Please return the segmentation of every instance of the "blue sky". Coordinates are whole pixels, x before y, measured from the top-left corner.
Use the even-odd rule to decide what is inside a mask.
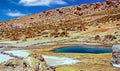
[[[33,14],[44,11],[48,10],[62,7],[71,6],[83,4],[85,4],[97,2],[102,2],[106,0],[0,0],[0,21],[10,20],[11,19],[27,15],[32,14]]]

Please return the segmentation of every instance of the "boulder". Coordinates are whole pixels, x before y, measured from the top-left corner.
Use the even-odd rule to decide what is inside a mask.
[[[8,61],[1,64],[0,65],[0,71],[55,71],[55,67],[51,67],[47,65],[44,59],[41,55],[37,55],[33,54],[34,55],[30,55],[27,57],[22,59],[16,58]]]
[[[111,64],[115,67],[120,67],[120,45],[113,45],[112,50],[112,59]]]
[[[117,0],[118,3],[120,3],[120,0]]]
[[[112,3],[112,0],[106,0],[106,4],[108,5]]]

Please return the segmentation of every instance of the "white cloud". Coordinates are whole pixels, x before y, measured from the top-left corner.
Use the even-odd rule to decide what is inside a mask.
[[[20,4],[24,5],[25,6],[48,6],[52,4],[56,4],[63,5],[67,4],[65,1],[61,0],[20,0],[19,3]]]
[[[6,15],[8,16],[15,17],[19,17],[27,15],[25,14],[24,14],[18,11],[13,12],[9,11],[11,12],[7,12]]]

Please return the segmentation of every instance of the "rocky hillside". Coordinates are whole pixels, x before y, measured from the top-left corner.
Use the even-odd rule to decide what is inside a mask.
[[[21,28],[24,27],[28,27],[41,25],[46,24],[52,24],[58,22],[63,22],[67,20],[71,20],[77,18],[81,16],[83,16],[96,13],[104,11],[111,9],[118,8],[119,6],[119,2],[109,2],[108,1],[101,3],[99,2],[91,4],[84,4],[76,6],[68,7],[60,8],[47,11],[42,12],[37,14],[26,16],[24,16],[24,17],[11,20],[0,23],[0,27],[8,27],[6,28],[15,27],[13,28],[17,27]],[[7,25],[4,25],[5,24]]]
[[[32,55],[27,56],[29,57],[23,58],[22,59],[18,57],[2,63],[0,65],[0,71],[55,71],[55,67],[51,66],[48,66],[45,61],[43,57],[42,56],[38,54],[39,55],[35,54],[30,54]]]
[[[47,11],[42,12],[37,14],[26,16],[19,18],[7,21],[1,22],[0,25],[0,43],[4,43],[1,41],[18,41],[20,40],[25,42],[30,38],[35,38],[35,39],[32,40],[40,40],[43,38],[48,39],[46,40],[51,40],[52,37],[53,42],[60,42],[56,39],[60,39],[64,41],[75,41],[92,42],[96,42],[108,44],[119,44],[120,42],[120,2],[118,1],[116,1],[112,2],[111,0],[107,0],[106,2],[101,3],[99,2],[91,4],[84,4],[76,6],[68,7],[61,8]],[[45,42],[49,42],[51,41],[47,41]],[[20,42],[15,42],[18,43]],[[35,37],[39,37],[37,38]]]

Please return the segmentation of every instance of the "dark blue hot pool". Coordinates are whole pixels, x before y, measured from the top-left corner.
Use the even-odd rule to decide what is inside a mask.
[[[67,46],[69,47],[64,47],[53,50],[53,52],[58,53],[92,53],[96,54],[105,53],[111,53],[112,51],[112,49],[110,48],[104,48],[106,47],[102,48],[103,47],[100,48],[96,47],[92,47],[78,46]]]

